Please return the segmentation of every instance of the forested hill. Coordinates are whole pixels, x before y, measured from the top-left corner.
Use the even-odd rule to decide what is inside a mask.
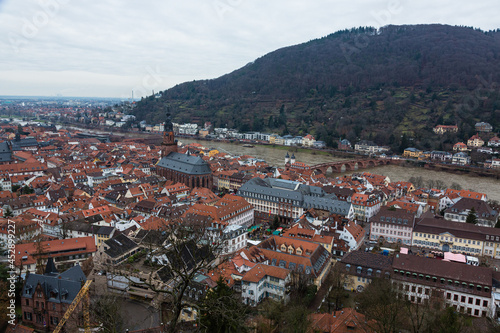
[[[377,30],[373,28],[359,28],[341,31],[309,42],[276,50],[233,72],[213,80],[186,82],[163,92],[161,98],[148,97],[139,102],[134,112],[137,118],[159,123],[163,118],[168,104],[177,122],[210,122],[216,126],[237,128],[243,131],[263,131],[301,135],[309,133],[332,144],[337,137],[346,137],[351,140],[370,139],[379,144],[399,146],[402,134],[414,139],[414,146],[425,148],[437,148],[437,139],[432,137],[432,127],[439,124],[457,124],[460,128],[458,138],[463,139],[472,134],[475,121],[488,121],[497,129],[500,125],[500,30],[487,32],[470,28],[441,25],[410,25],[404,26],[388,26]],[[440,146],[448,144],[457,138],[446,138],[438,142]]]

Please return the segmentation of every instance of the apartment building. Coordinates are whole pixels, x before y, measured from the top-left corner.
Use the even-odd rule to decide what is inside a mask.
[[[27,243],[15,245],[15,265],[17,273],[27,273],[25,272],[35,273],[38,265],[46,265],[49,256],[53,259],[57,268],[60,269],[71,267],[77,264],[80,264],[88,258],[93,256],[97,250],[93,237],[82,237],[80,238],[71,238],[47,241],[43,241],[39,243]],[[40,256],[41,260],[37,261]]]
[[[392,277],[393,286],[401,292],[412,302],[421,303],[433,296],[443,299],[446,304],[453,307],[456,311],[476,317],[494,316],[495,310],[492,299],[493,272],[490,268],[474,266],[458,263],[404,254],[397,254],[392,261],[393,271]]]
[[[411,245],[412,241],[413,229],[415,221],[415,215],[406,211],[403,209],[399,209],[386,207],[382,207],[380,211],[376,215],[372,217],[370,225],[370,240],[377,240],[381,239],[393,243],[398,243],[407,245]]]
[[[242,278],[242,298],[244,303],[253,306],[257,305],[266,298],[270,298],[278,302],[287,300],[287,284],[290,280],[291,270],[279,267],[262,264],[257,264],[248,271]]]
[[[351,202],[353,207],[355,219],[363,221],[369,221],[372,216],[376,214],[379,210],[381,206],[381,202],[380,198],[376,195],[372,194],[367,194],[355,193],[351,198]]]
[[[445,252],[449,252],[460,253],[473,256],[488,256],[492,258],[500,259],[500,229],[496,228],[485,227],[467,223],[456,222],[435,218],[425,218],[417,222],[414,228],[412,245]]]

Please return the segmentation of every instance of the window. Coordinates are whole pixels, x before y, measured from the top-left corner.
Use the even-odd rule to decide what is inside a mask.
[[[466,296],[461,296],[461,302],[464,303],[466,302]]]
[[[488,301],[487,300],[483,300],[483,307],[487,307],[488,305]]]
[[[471,297],[469,297],[468,302],[468,304],[473,304],[473,298]]]
[[[456,294],[454,294],[453,300],[456,301],[458,301],[458,295]]]

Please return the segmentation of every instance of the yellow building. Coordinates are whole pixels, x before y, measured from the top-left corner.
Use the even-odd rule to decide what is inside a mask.
[[[219,151],[215,149],[210,151],[209,150],[208,156],[211,157],[212,157],[219,153]]]
[[[412,245],[432,249],[437,251],[463,253],[473,256],[480,256],[485,255],[496,258],[500,256],[500,229],[479,226],[462,222],[457,222],[432,218],[425,218],[415,226],[413,233],[413,240]]]
[[[404,151],[403,156],[406,157],[417,158],[421,156],[423,152],[415,148],[406,148]]]

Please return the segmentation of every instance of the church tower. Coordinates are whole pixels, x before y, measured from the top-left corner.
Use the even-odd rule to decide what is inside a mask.
[[[167,118],[165,123],[164,126],[163,138],[161,146],[161,155],[162,157],[166,157],[168,155],[172,152],[177,152],[177,140],[175,140],[175,139],[172,122],[171,121],[171,117],[169,111],[167,111]]]

